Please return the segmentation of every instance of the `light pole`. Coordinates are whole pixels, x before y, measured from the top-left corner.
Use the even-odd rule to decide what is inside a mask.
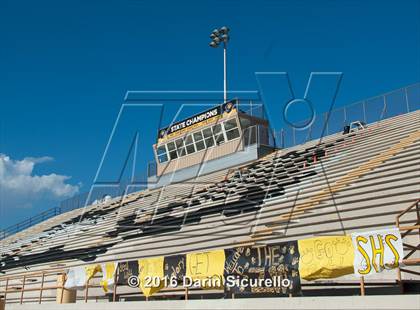
[[[224,26],[219,29],[214,29],[211,34],[210,37],[212,40],[209,45],[214,48],[220,47],[220,43],[223,43],[224,65],[224,103],[227,102],[227,43],[229,39],[229,28],[225,26]]]

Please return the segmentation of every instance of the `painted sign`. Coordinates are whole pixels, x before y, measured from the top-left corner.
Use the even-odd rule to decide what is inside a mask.
[[[299,272],[302,279],[310,280],[330,278],[334,278],[353,273],[353,269],[354,254],[351,236],[329,236],[327,237],[316,237],[297,241],[298,243],[300,256],[299,267]]]
[[[355,252],[354,261],[354,272],[357,277],[365,276],[396,268],[402,263],[403,255],[403,249],[401,235],[398,228],[391,228],[382,230],[359,233],[352,233],[352,240]]]
[[[225,268],[225,277],[229,285],[225,285],[225,291],[228,293],[258,294],[259,293],[282,295],[287,296],[291,293],[299,293],[301,289],[299,274],[299,256],[298,245],[296,241],[292,241],[260,247],[241,247],[225,250],[226,255]],[[232,275],[234,277],[231,282]]]
[[[220,105],[206,111],[200,113],[164,128],[160,129],[158,133],[158,144],[173,138],[184,134],[192,130],[206,125],[210,123],[213,123],[219,119],[231,116],[231,115],[236,113],[237,109],[236,104],[237,106],[236,100],[233,100]]]

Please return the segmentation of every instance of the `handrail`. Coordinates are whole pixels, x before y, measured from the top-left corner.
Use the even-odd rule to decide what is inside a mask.
[[[50,218],[54,216],[56,216],[62,213],[63,213],[63,209],[60,207],[53,207],[43,212],[18,223],[8,227],[2,230],[0,230],[0,240],[5,239],[6,237],[19,232],[23,230]]]
[[[405,214],[411,210],[414,206],[417,206],[417,208],[420,201],[420,199],[417,199],[414,203],[404,210],[399,214],[396,217],[396,226],[399,227],[400,227],[400,218]]]
[[[48,209],[36,215],[29,217],[29,218],[10,226],[0,230],[0,240],[24,230],[51,218],[58,215],[71,211],[82,208],[86,206],[92,204],[93,199],[98,199],[104,194],[102,193],[93,194],[89,195],[89,192],[84,192],[61,202],[59,206]],[[115,197],[121,196],[129,193],[129,191],[126,191],[127,187],[127,184],[121,182],[117,193],[113,193],[112,196]],[[70,200],[70,204],[66,203]]]
[[[419,229],[419,238],[420,236],[420,212],[419,207],[420,199],[416,199],[416,201],[396,216],[396,225],[400,231],[406,231],[403,233],[401,233],[401,237],[403,238],[409,234],[412,230]],[[403,242],[403,246],[407,247],[412,249],[408,254],[403,257],[403,261],[404,265],[415,265],[420,263],[420,261],[418,258],[410,259],[408,258],[411,256],[419,249],[419,245],[414,246]],[[402,216],[406,214],[414,208],[415,207],[417,215],[417,219],[415,225],[405,226],[401,226],[400,220]],[[404,272],[413,274],[420,275],[420,273],[414,272],[414,271],[399,267],[397,270],[397,278],[400,288],[402,294],[404,292],[404,288],[403,281],[401,273]]]

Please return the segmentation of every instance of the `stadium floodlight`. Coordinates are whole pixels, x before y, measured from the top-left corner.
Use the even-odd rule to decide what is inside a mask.
[[[221,40],[224,42],[227,42],[229,40],[229,36],[226,34],[225,34],[221,36]]]
[[[216,35],[217,37],[219,34],[219,30],[218,29],[214,29],[212,32],[212,34]]]
[[[209,45],[214,48],[216,48],[220,45],[219,44],[213,41],[212,42],[211,41]]]
[[[214,29],[210,35],[210,37],[212,40],[209,45],[213,48],[216,48],[220,46],[220,43],[223,43],[224,55],[224,102],[228,101],[227,100],[227,43],[229,40],[229,36],[228,34],[230,30],[228,27],[224,26],[219,29]]]
[[[229,32],[229,28],[225,26],[224,26],[220,28],[219,31],[219,32],[223,34],[227,34]]]
[[[214,41],[217,45],[218,44],[223,40],[219,37],[215,37],[213,40],[213,43]]]

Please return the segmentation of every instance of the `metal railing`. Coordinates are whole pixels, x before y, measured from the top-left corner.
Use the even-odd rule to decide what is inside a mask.
[[[420,199],[417,199],[414,203],[397,215],[396,220],[396,225],[401,232],[401,236],[403,240],[403,247],[408,249],[410,251],[402,258],[404,261],[406,266],[415,265],[420,265],[420,258],[410,258],[418,251],[420,251]],[[420,273],[417,271],[399,267],[397,271],[397,276],[401,291],[403,294],[404,289],[402,277],[402,272],[413,274],[420,277]],[[402,216],[410,214],[408,213],[415,213],[415,217],[414,224],[412,221],[411,225],[401,225],[402,219],[401,221]],[[418,239],[416,244],[412,244],[404,242],[404,238],[409,236],[413,231],[417,231]]]
[[[101,186],[94,188],[91,193],[87,192],[82,193],[67,199],[60,202],[58,207],[51,208],[16,224],[0,230],[0,240],[2,240],[9,236],[56,216],[76,209],[82,208],[91,204],[96,200],[102,199],[105,195],[109,195],[112,197],[116,197],[136,191],[135,186],[133,182],[120,182],[120,183],[106,187]],[[144,187],[144,177],[139,177],[137,187]]]
[[[272,148],[276,148],[276,142],[274,132],[268,128],[264,126],[260,125],[256,125],[246,128],[242,132],[242,137],[245,147],[251,145],[258,144],[258,146],[264,146]]]
[[[295,146],[316,139],[343,131],[344,126],[354,121],[362,121],[367,124],[377,122],[392,117],[420,109],[420,83],[418,83],[377,96],[342,107],[315,116],[313,120],[307,120],[299,122],[293,126],[287,126],[274,132],[277,147],[284,148]],[[309,123],[305,128],[303,125]]]
[[[7,228],[0,231],[0,241],[8,236],[12,235],[32,226],[52,217],[58,215],[62,213],[62,211],[60,207],[55,207],[50,209],[49,209],[39,214],[14,225],[7,227]]]

